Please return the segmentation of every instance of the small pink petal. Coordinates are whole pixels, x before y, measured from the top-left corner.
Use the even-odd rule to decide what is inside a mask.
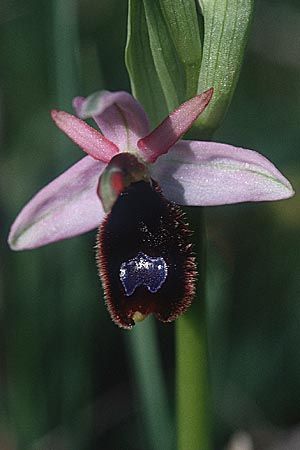
[[[79,235],[97,227],[101,222],[104,216],[103,208],[96,192],[98,180],[106,165],[88,156],[82,159],[37,193],[21,211],[12,226],[10,232],[8,240],[10,247],[14,250],[20,250],[36,248],[53,242]]]
[[[112,157],[120,151],[117,146],[106,138],[99,132],[85,123],[84,121],[70,114],[63,111],[52,110],[51,113],[53,119],[56,124],[69,138],[91,156],[95,159],[105,162],[109,162]]]
[[[73,101],[73,106],[78,116],[83,119],[93,117],[96,122],[105,136],[117,145],[120,150],[124,152],[136,148],[138,140],[149,132],[149,125],[147,116],[141,105],[129,94],[123,91],[111,93],[107,91],[100,91],[86,98],[80,97],[76,97]]]
[[[166,152],[187,132],[194,122],[207,106],[213,94],[213,88],[212,88],[196,96],[182,104],[174,111],[155,129],[147,136],[139,140],[137,144],[143,158],[146,162],[155,162],[158,157]]]
[[[160,185],[165,196],[170,200],[183,205],[206,206],[255,201],[268,201],[284,199],[292,196],[294,192],[289,182],[268,159],[254,151],[214,142],[179,141],[168,154],[161,157],[151,168],[151,175]]]

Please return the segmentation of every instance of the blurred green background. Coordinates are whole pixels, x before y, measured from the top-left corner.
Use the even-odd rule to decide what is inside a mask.
[[[0,450],[79,450],[154,449],[145,433],[144,406],[138,395],[131,357],[129,332],[120,330],[111,322],[104,306],[94,258],[95,232],[33,251],[14,253],[7,246],[6,239],[10,225],[21,207],[36,191],[82,156],[81,151],[59,132],[50,120],[49,109],[56,108],[71,111],[72,96],[86,95],[103,88],[111,90],[130,89],[124,62],[127,6],[125,0],[41,0],[2,0],[0,6],[0,205],[1,209],[0,304]],[[290,200],[269,204],[246,204],[206,209],[208,238],[208,310],[212,389],[214,404],[216,449],[225,448],[230,437],[237,430],[251,431],[258,448],[267,449],[281,430],[294,430],[300,423],[300,213],[298,196]],[[300,182],[300,61],[299,54],[300,6],[298,0],[258,0],[242,72],[234,98],[224,123],[215,136],[216,140],[258,150],[278,165],[297,190]],[[170,404],[174,405],[174,366],[173,325],[157,325]],[[172,426],[166,433],[176,434]]]

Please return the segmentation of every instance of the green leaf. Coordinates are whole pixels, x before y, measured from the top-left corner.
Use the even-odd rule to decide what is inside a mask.
[[[185,78],[185,96],[184,100],[188,99],[196,95],[201,62],[202,50],[199,28],[200,24],[198,18],[195,0],[166,0],[159,0],[160,6],[172,40],[176,50],[178,58],[183,67]]]
[[[202,61],[199,78],[198,93],[202,92],[211,87],[214,87],[215,92],[210,104],[206,110],[200,117],[195,125],[202,133],[202,135],[209,135],[218,127],[224,116],[231,100],[238,78],[241,66],[253,9],[253,0],[199,0],[204,18],[204,37]]]
[[[126,49],[126,62],[134,95],[141,101],[155,124],[164,118],[168,112],[172,111],[181,103],[196,94],[201,60],[201,45],[197,12],[195,0],[187,0],[183,2],[179,0],[129,0],[128,38]]]
[[[139,100],[145,109],[149,116],[153,126],[157,125],[167,114],[168,110],[165,98],[155,67],[150,46],[149,37],[145,15],[145,12],[142,0],[129,0],[128,23],[128,34],[125,55],[126,64],[130,79],[132,91],[133,95]]]
[[[143,0],[151,50],[155,67],[161,84],[169,111],[173,110],[183,101],[185,84],[183,70],[177,57],[177,53],[175,48],[166,23],[163,16],[162,11],[159,4],[159,0]]]

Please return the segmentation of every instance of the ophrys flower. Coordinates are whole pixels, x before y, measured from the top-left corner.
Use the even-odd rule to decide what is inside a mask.
[[[108,307],[114,321],[122,327],[131,328],[134,322],[153,312],[162,321],[171,321],[186,309],[192,301],[196,270],[186,221],[177,204],[207,206],[249,201],[262,201],[283,199],[294,195],[291,185],[269,160],[256,152],[219,143],[179,140],[208,104],[212,94],[210,90],[187,101],[172,113],[150,134],[147,117],[141,106],[132,96],[125,92],[95,94],[87,99],[77,97],[73,103],[79,118],[61,111],[53,111],[52,116],[56,124],[89,155],[78,162],[40,191],[22,210],[12,226],[9,238],[10,247],[15,250],[31,249],[83,233],[101,225],[98,254],[100,273],[104,286]],[[102,133],[89,126],[82,119],[94,117]]]

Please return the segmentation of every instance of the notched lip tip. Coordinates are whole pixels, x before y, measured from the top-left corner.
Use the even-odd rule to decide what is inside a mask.
[[[131,318],[134,322],[134,324],[136,324],[143,321],[147,318],[147,315],[144,314],[139,311],[137,311],[133,313]]]

